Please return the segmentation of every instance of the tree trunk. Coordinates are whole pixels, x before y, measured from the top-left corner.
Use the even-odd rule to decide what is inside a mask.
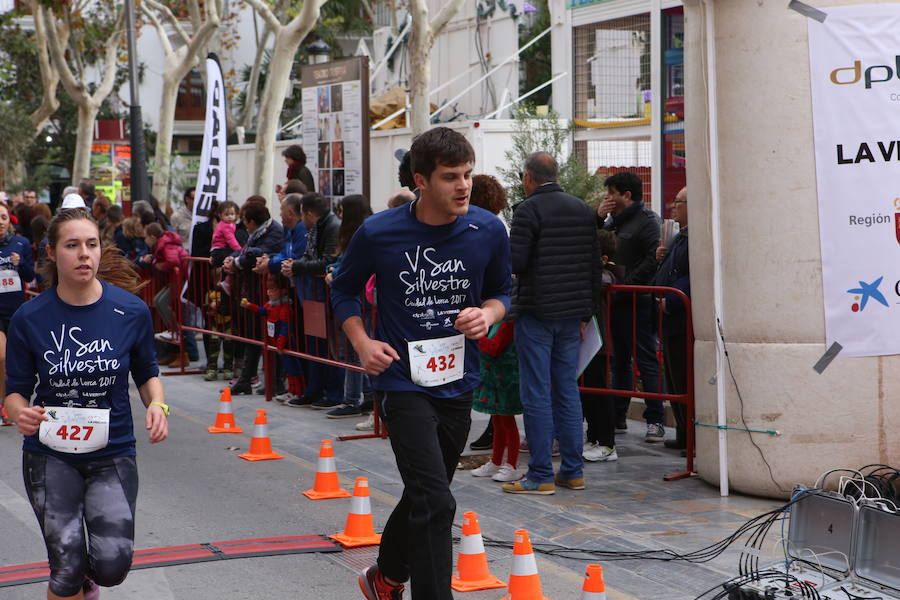
[[[244,109],[240,119],[240,125],[247,129],[251,129],[254,113],[254,107],[257,103],[261,66],[263,61],[264,51],[271,33],[271,29],[267,26],[264,30],[251,71],[249,81],[245,91],[245,98]]]
[[[410,116],[413,137],[428,130],[430,126],[430,107],[429,96],[430,74],[430,54],[433,41],[429,32],[414,25],[411,29],[409,41],[411,57],[416,57],[415,61],[410,59],[410,76],[409,80],[411,105]]]
[[[255,193],[264,197],[268,200],[274,196],[274,159],[276,138],[281,114],[290,77],[294,54],[300,42],[289,47],[284,40],[286,35],[283,29],[276,34],[274,47],[261,103],[257,127],[255,162],[256,184]]]
[[[159,125],[154,161],[154,172],[152,193],[160,203],[168,204],[169,200],[168,193],[171,163],[172,134],[173,130],[178,90],[180,79],[175,80],[173,76],[164,75],[163,80]]]
[[[90,178],[90,163],[94,129],[97,115],[100,107],[98,103],[88,100],[78,104],[78,121],[74,159],[72,173],[72,185],[78,185],[81,180]]]

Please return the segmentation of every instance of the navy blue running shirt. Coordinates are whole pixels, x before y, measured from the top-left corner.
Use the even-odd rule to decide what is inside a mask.
[[[23,450],[53,455],[67,461],[85,461],[108,457],[135,455],[135,440],[129,394],[129,372],[138,388],[159,373],[155,355],[152,320],[147,305],[137,296],[102,281],[102,297],[95,303],[84,306],[71,306],[59,299],[55,286],[22,305],[11,320],[7,345],[7,394],[17,393],[45,407],[110,408],[110,429],[108,447],[90,453],[74,454],[55,452],[40,442],[37,434],[24,437]]]
[[[468,307],[479,307],[488,299],[499,300],[508,310],[511,281],[510,252],[508,237],[500,219],[489,212],[474,206],[450,224],[434,226],[420,222],[415,215],[416,202],[379,213],[367,219],[351,240],[332,286],[332,303],[339,324],[352,316],[361,316],[360,295],[371,275],[376,274],[377,304],[377,322],[374,338],[389,343],[402,358],[380,375],[373,378],[373,388],[386,391],[420,391],[436,397],[454,397],[476,388],[479,381],[479,355],[477,341],[466,340],[463,379],[433,387],[420,387],[412,382],[408,354],[408,342],[460,335],[452,326],[460,311]]]

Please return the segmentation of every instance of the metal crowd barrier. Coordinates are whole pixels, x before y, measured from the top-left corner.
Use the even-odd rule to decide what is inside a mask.
[[[606,361],[606,385],[600,388],[580,386],[580,391],[585,394],[631,398],[654,399],[686,405],[686,467],[684,471],[666,475],[663,479],[670,481],[689,477],[694,471],[695,438],[694,369],[694,340],[691,302],[687,295],[675,288],[655,286],[611,285],[607,293],[606,312],[604,318],[608,339],[612,340],[611,326],[614,301],[620,307],[625,303],[630,302],[631,316],[631,350],[630,363],[633,370],[632,389],[616,389],[611,386],[613,356],[616,351],[615,346],[601,358]],[[685,392],[678,394],[672,393],[648,392],[638,388],[637,382],[640,377],[637,356],[638,303],[641,297],[651,296],[654,302],[655,325],[654,340],[656,345],[655,360],[658,367],[657,390],[663,390],[664,357],[662,346],[665,322],[663,307],[659,300],[667,294],[674,294],[684,304],[685,334]]]

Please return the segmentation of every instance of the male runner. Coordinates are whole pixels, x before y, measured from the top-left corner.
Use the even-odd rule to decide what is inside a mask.
[[[433,600],[451,600],[452,544],[451,531],[456,505],[449,486],[469,431],[473,392],[480,380],[477,342],[508,310],[511,280],[509,242],[501,221],[492,214],[469,204],[474,151],[463,135],[441,126],[418,136],[410,149],[413,174],[421,196],[416,201],[370,217],[354,235],[332,286],[333,309],[367,372],[373,375],[373,388],[386,392],[378,408],[390,432],[391,444],[404,485],[402,496],[385,526],[377,563],[359,574],[359,584],[368,600],[393,600],[402,598],[404,583],[410,578],[413,598]],[[377,321],[374,339],[367,335],[360,316],[359,296],[371,275],[376,274]]]

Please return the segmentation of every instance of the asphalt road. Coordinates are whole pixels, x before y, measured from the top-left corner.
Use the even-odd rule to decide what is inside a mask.
[[[148,445],[142,423],[143,409],[135,410],[140,480],[135,546],[139,549],[258,537],[337,533],[344,527],[350,500],[309,501],[300,492],[313,486],[320,440],[356,432],[353,427],[359,419],[328,420],[322,412],[267,403],[259,396],[235,396],[232,408],[244,434],[211,435],[205,429],[215,421],[221,382],[209,383],[196,376],[163,378],[171,413],[169,439],[159,445]],[[464,510],[477,510],[486,537],[511,541],[515,529],[528,528],[534,541],[634,549],[667,546],[693,550],[725,536],[747,518],[771,508],[774,503],[742,498],[719,499],[715,490],[696,480],[663,484],[660,475],[679,469],[684,462],[674,453],[645,445],[636,430],[619,440],[620,461],[587,465],[588,489],[583,492],[559,490],[555,496],[511,496],[500,491],[498,485],[460,472],[453,485],[458,504],[456,523],[460,524]],[[351,600],[361,598],[353,570],[373,562],[375,548],[328,554],[304,554],[231,560],[135,570],[121,586],[102,591],[104,600],[131,598],[160,600],[283,599]],[[689,598],[733,575],[733,555],[704,566],[636,561],[605,564],[609,599]],[[0,567],[47,560],[36,521],[25,496],[21,478],[21,438],[11,426],[0,431]],[[403,488],[387,440],[371,439],[335,443],[337,466],[344,487],[351,490],[356,476],[369,476],[375,529],[380,531]],[[585,562],[537,556],[544,596],[558,600],[579,598]],[[285,455],[285,460],[248,462],[236,456],[248,449],[257,408],[268,410],[269,432],[275,450]],[[492,573],[505,581],[511,568],[511,547],[487,548]],[[45,583],[0,588],[0,600],[45,598]],[[498,600],[503,589],[455,595],[468,600]],[[470,440],[482,431],[487,416],[475,413]]]

